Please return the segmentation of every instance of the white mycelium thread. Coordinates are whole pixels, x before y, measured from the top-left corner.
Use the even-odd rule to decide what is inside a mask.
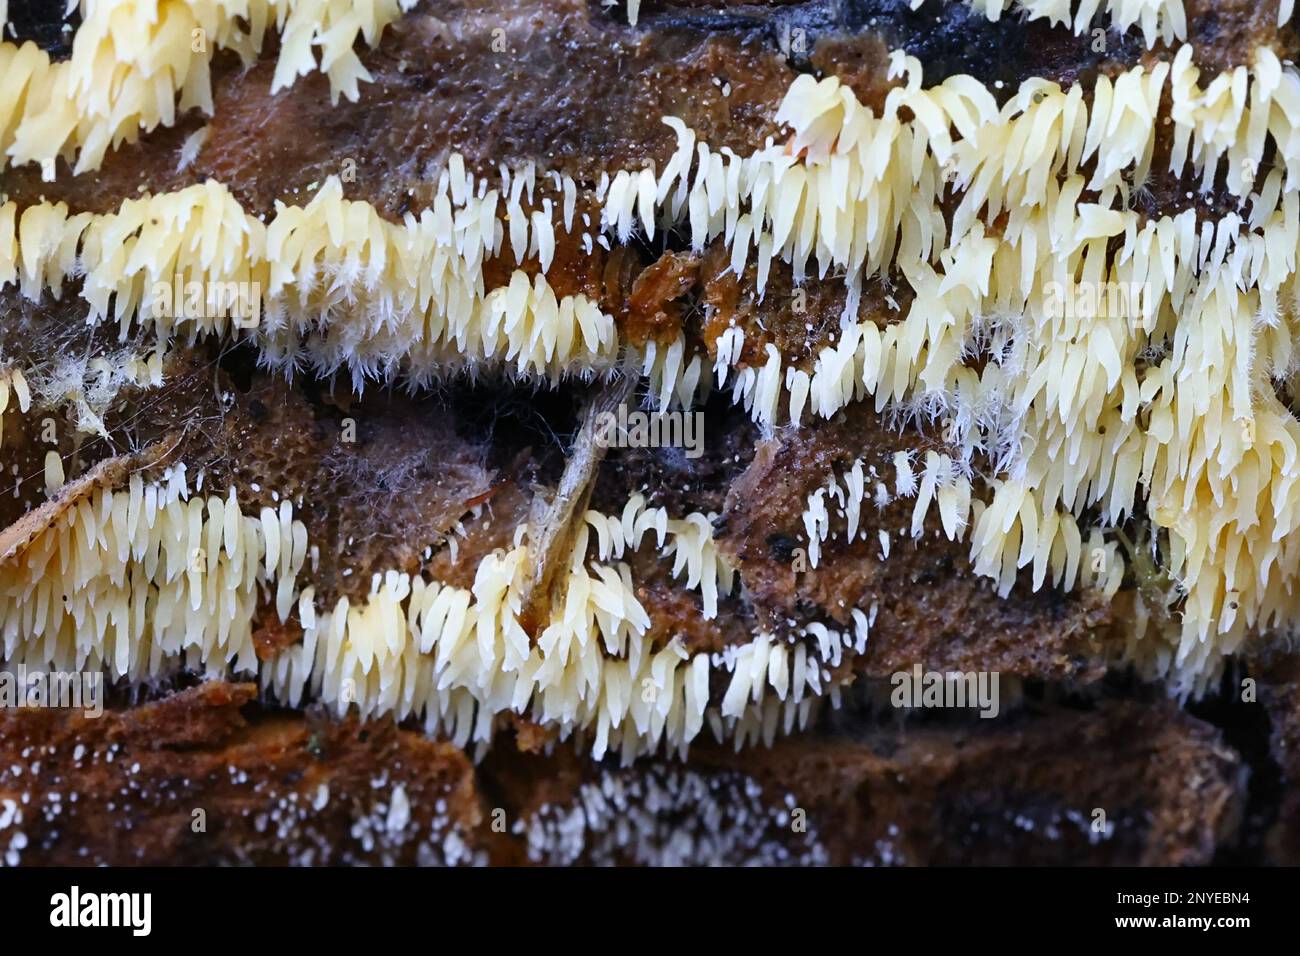
[[[28,411],[31,405],[31,394],[25,378],[21,370],[13,366],[0,369],[0,448],[3,448],[4,422],[4,414],[9,407],[12,395],[16,402],[19,413],[24,414]]]
[[[79,432],[107,437],[109,432],[102,417],[124,387],[157,388],[163,384],[165,354],[161,349],[145,355],[127,348],[96,356],[87,356],[76,351],[58,355],[29,371],[31,391],[35,394],[34,405],[42,410],[66,408],[71,412],[69,416]]]
[[[896,471],[895,494],[890,495],[876,466],[857,459],[841,480],[832,473],[825,486],[810,494],[802,518],[808,538],[808,559],[811,567],[816,568],[820,560],[821,543],[839,535],[832,528],[828,502],[837,505],[836,517],[844,518],[846,542],[869,537],[863,518],[862,505],[872,498],[879,509],[895,498],[916,497],[909,534],[914,537],[920,536],[925,518],[931,504],[937,502],[944,534],[951,540],[957,540],[968,527],[972,505],[970,479],[962,471],[961,465],[944,454],[929,450],[920,482],[913,475],[909,455],[901,452],[894,455],[893,464]]]
[[[149,680],[182,666],[212,676],[257,669],[251,628],[260,603],[265,597],[283,622],[294,605],[295,583],[306,553],[306,531],[285,500],[277,512],[265,507],[257,517],[243,514],[233,489],[227,497],[190,495],[182,465],[159,483],[146,483],[136,474],[124,490],[99,489],[69,508],[26,547],[0,565],[0,625],[5,661],[38,669],[105,672],[109,679]]]
[[[217,49],[234,50],[248,67],[254,61],[272,24],[280,36],[280,53],[270,92],[289,87],[297,77],[319,69],[329,76],[333,98],[358,99],[358,82],[372,79],[352,48],[358,36],[374,45],[385,27],[414,5],[414,0],[80,0],[82,22],[73,39],[72,55],[67,61],[55,62],[33,43],[0,43],[0,76],[5,77],[5,95],[0,101],[0,169],[10,159],[16,164],[66,158],[77,173],[98,168],[107,150],[137,139],[140,132],[174,124],[177,113],[196,107],[211,114],[210,64]],[[53,165],[48,165],[42,177],[53,179]]]

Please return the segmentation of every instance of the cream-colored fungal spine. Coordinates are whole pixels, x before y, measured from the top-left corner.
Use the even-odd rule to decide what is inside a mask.
[[[318,608],[314,586],[299,587],[308,571],[308,533],[288,500],[245,513],[235,492],[206,496],[188,487],[183,465],[152,483],[134,473],[125,488],[89,490],[0,565],[0,632],[5,662],[49,669],[105,671],[109,678],[145,682],[185,668],[208,675],[257,674],[269,694],[295,707],[309,697],[368,716],[420,717],[430,731],[485,747],[506,712],[524,713],[566,736],[580,734],[598,755],[615,750],[626,760],[661,747],[682,753],[707,722],[724,738],[771,741],[777,727],[804,723],[830,678],[821,660],[838,665],[842,647],[865,648],[867,619],[860,615],[855,639],[812,624],[800,644],[760,635],[752,644],[715,656],[717,668],[732,674],[726,701],[710,700],[711,655],[688,654],[677,637],[655,648],[648,638],[651,620],[636,595],[628,564],[616,559],[652,540],[686,588],[699,589],[705,618],[716,617],[718,598],[731,592],[736,578],[713,546],[710,516],[693,514],[678,520],[634,497],[618,516],[589,512],[574,543],[561,594],[535,643],[518,622],[530,558],[524,543],[484,557],[468,590],[393,571],[375,574],[366,599]],[[257,660],[252,628],[272,613],[283,623],[296,611],[304,639],[267,661]]]
[[[483,261],[500,250],[504,232],[497,215],[498,195],[481,180],[478,190],[454,176],[446,177],[433,206],[418,217],[409,214],[401,225],[388,223],[367,203],[344,200],[337,180],[331,179],[306,207],[280,207],[267,229],[267,258],[271,269],[264,329],[265,355],[293,360],[299,348],[322,372],[348,366],[359,384],[365,374],[388,378],[398,368],[418,382],[466,363],[495,363],[513,367],[520,374],[551,378],[612,368],[619,348],[612,319],[583,295],[556,297],[541,271],[532,278],[517,269],[506,286],[486,292],[482,275]],[[553,239],[535,219],[532,235],[540,249],[543,271],[549,263]]]
[[[357,605],[344,599],[328,611],[318,612],[308,591],[299,600],[305,640],[262,671],[264,686],[295,703],[307,685],[314,695],[343,711],[356,704],[362,713],[421,717],[431,732],[444,733],[460,745],[490,742],[501,714],[515,712],[589,741],[596,757],[615,750],[626,760],[662,747],[682,754],[707,722],[719,740],[771,743],[777,731],[806,725],[820,694],[838,695],[830,672],[846,649],[865,651],[870,619],[860,611],[853,612],[854,628],[846,634],[815,623],[783,641],[766,634],[722,654],[688,654],[677,638],[653,650],[646,641],[651,619],[637,598],[624,554],[652,542],[673,564],[672,574],[701,592],[704,617],[715,618],[717,597],[731,592],[735,578],[713,547],[710,516],[695,514],[675,520],[635,495],[618,515],[589,512],[576,538],[559,601],[536,642],[530,644],[518,620],[529,559],[526,544],[484,558],[469,590],[393,572],[375,576],[368,599]],[[730,673],[724,699],[710,699],[710,673]]]
[[[78,173],[99,168],[108,149],[136,140],[140,133],[175,123],[178,114],[193,108],[212,114],[211,59],[219,48],[236,52],[247,66],[254,62],[271,27],[279,34],[280,53],[270,92],[288,88],[296,78],[319,69],[330,78],[332,98],[358,99],[358,83],[372,79],[352,48],[359,36],[373,46],[385,27],[414,5],[414,0],[80,0],[82,22],[74,35],[70,59],[56,63],[34,43],[0,43],[0,77],[4,78],[5,94],[0,103],[0,164],[43,163],[46,180],[54,178],[53,160],[62,156]]]
[[[874,604],[869,613],[853,607],[850,614],[852,626],[843,630],[815,621],[802,625],[784,637],[762,632],[747,644],[727,648],[723,653],[715,655],[715,666],[732,673],[719,709],[708,714],[712,731],[719,742],[731,739],[737,751],[748,743],[763,742],[770,746],[777,732],[789,733],[794,727],[805,728],[817,704],[825,697],[837,708],[840,704],[840,680],[833,671],[841,666],[846,649],[857,655],[865,652],[875,614]]]
[[[810,567],[817,568],[821,557],[821,543],[840,536],[840,529],[832,527],[832,517],[843,519],[845,543],[870,539],[863,506],[873,504],[880,509],[896,498],[915,498],[910,535],[919,538],[927,514],[932,504],[937,504],[944,534],[950,540],[958,540],[969,525],[972,504],[971,483],[962,463],[931,449],[926,452],[921,476],[914,474],[911,453],[899,452],[878,466],[859,458],[841,477],[832,472],[825,485],[809,494],[802,518],[808,543],[807,557]],[[897,475],[891,486],[885,481],[890,466]]]
[[[248,338],[257,344],[264,361],[288,367],[309,365],[321,374],[350,373],[355,387],[400,376],[419,386],[449,374],[498,368],[527,379],[551,381],[613,372],[622,347],[613,318],[583,294],[557,296],[544,276],[553,258],[557,232],[580,230],[574,180],[557,174],[539,177],[532,163],[518,170],[503,169],[498,185],[466,172],[461,156],[453,154],[439,179],[431,206],[396,223],[384,219],[370,203],[345,199],[340,181],[331,176],[305,206],[278,204],[269,223],[245,211],[226,187],[211,181],[175,192],[127,200],[113,214],[70,214],[65,204],[0,205],[0,287],[15,281],[26,297],[61,296],[65,282],[80,275],[90,323],[115,321],[123,339],[137,323],[161,338],[192,342],[201,335]],[[680,337],[669,343],[647,343],[641,359],[659,405],[691,405],[708,392],[711,380],[705,358]],[[517,264],[534,257],[541,269],[533,275],[516,268],[503,286],[487,290],[482,269],[488,259],[513,255]]]
[[[48,670],[103,670],[108,678],[142,682],[168,674],[181,666],[213,677],[234,672],[255,673],[258,667],[251,626],[264,601],[283,622],[296,599],[296,580],[306,555],[306,531],[287,500],[256,515],[245,514],[233,489],[225,496],[190,493],[183,466],[176,466],[159,482],[146,482],[136,473],[124,489],[97,489],[63,512],[29,544],[0,564],[0,627],[5,661]]]
[[[970,535],[974,571],[995,580],[1000,596],[1008,596],[1020,570],[1031,568],[1031,587],[1038,591],[1048,580],[1057,588],[1071,590],[1077,586],[1098,592],[1108,599],[1114,597],[1123,582],[1126,564],[1115,538],[1108,539],[1102,527],[1089,528],[1086,540],[1073,513],[1045,505],[1023,482],[994,480],[991,484],[993,493],[989,504],[977,500],[972,507],[975,518]]]
[[[652,340],[644,348],[643,372],[647,381],[649,401],[662,412],[674,406],[688,409],[702,402],[712,389],[713,383],[706,356],[698,352],[689,352],[685,336],[679,334],[672,342],[665,345]]]

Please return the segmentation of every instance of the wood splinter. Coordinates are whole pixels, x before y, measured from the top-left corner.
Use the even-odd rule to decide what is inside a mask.
[[[580,426],[571,447],[557,491],[548,504],[535,501],[528,528],[529,551],[537,558],[522,598],[519,621],[531,640],[535,641],[549,620],[552,606],[565,595],[555,593],[557,571],[569,558],[575,533],[586,511],[597,470],[606,453],[606,444],[599,440],[599,424],[603,414],[612,413],[632,396],[638,377],[630,363],[626,363],[619,373],[595,392],[584,409]]]

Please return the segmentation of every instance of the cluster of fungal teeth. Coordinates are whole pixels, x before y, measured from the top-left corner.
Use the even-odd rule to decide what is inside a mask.
[[[1187,39],[1186,14],[1182,0],[1104,0],[1083,0],[1074,4],[1069,0],[961,0],[974,12],[985,17],[991,22],[998,22],[1003,15],[1013,11],[1028,20],[1043,20],[1072,29],[1076,35],[1082,35],[1094,29],[1094,17],[1100,9],[1105,11],[1112,29],[1122,34],[1137,26],[1146,45],[1150,49],[1158,42],[1169,44]],[[1276,24],[1282,26],[1289,22],[1294,11],[1294,0],[1279,0]],[[636,26],[639,17],[640,0],[626,0],[626,12],[630,24]],[[909,0],[910,9],[918,10],[926,0]],[[618,0],[605,0],[610,5]]]
[[[583,295],[556,297],[541,271],[532,277],[517,269],[503,288],[484,290],[483,260],[499,251],[504,233],[497,214],[498,194],[481,182],[477,193],[444,174],[434,207],[397,225],[384,220],[369,203],[344,200],[339,179],[330,178],[305,207],[280,205],[269,225],[245,212],[226,188],[212,181],[174,193],[125,201],[115,214],[69,214],[65,204],[34,203],[18,215],[13,201],[0,208],[0,285],[16,281],[26,297],[38,299],[46,289],[60,296],[64,281],[78,274],[92,324],[115,319],[124,338],[138,321],[163,340],[195,341],[201,334],[234,335],[253,338],[267,361],[291,366],[306,362],[325,374],[346,368],[360,389],[369,377],[390,379],[399,369],[417,384],[469,364],[512,366],[522,375],[551,379],[613,368],[619,345],[612,319]],[[533,232],[546,264],[554,237],[539,227]]]
[[[124,489],[99,488],[62,504],[35,535],[0,564],[0,618],[5,660],[34,668],[68,671],[101,670],[111,679],[150,680],[184,667],[213,676],[257,669],[252,633],[254,620],[264,596],[283,622],[291,611],[306,554],[307,532],[287,500],[276,510],[264,507],[258,515],[245,514],[233,488],[226,496],[190,494],[183,465],[178,465],[158,482],[146,482],[136,473]]]
[[[1092,528],[1086,541],[1073,514],[1062,509],[1038,514],[1036,499],[1021,482],[992,481],[992,502],[973,497],[971,477],[961,473],[959,463],[941,452],[927,451],[919,481],[907,452],[896,452],[890,460],[896,474],[892,488],[884,481],[888,465],[867,464],[860,458],[841,477],[832,473],[826,484],[809,494],[801,519],[807,536],[809,566],[818,568],[822,543],[842,535],[832,518],[843,519],[845,543],[868,539],[869,532],[863,520],[863,505],[869,501],[881,509],[897,498],[915,498],[910,528],[898,529],[907,536],[920,538],[931,504],[937,505],[942,532],[950,540],[959,540],[969,527],[974,571],[995,580],[1000,596],[1008,595],[1021,568],[1032,568],[1031,588],[1038,591],[1049,579],[1053,586],[1068,591],[1078,586],[1095,589],[1111,599],[1123,582],[1125,567],[1117,538],[1108,541],[1100,528]],[[887,560],[893,544],[892,529],[877,528],[881,560]],[[833,515],[827,504],[837,505]]]
[[[829,676],[820,658],[837,667],[848,638],[816,624],[809,631],[818,642],[814,653],[802,642],[789,647],[764,634],[714,661],[708,653],[689,654],[676,638],[657,648],[649,644],[650,617],[637,599],[628,564],[616,560],[651,537],[686,587],[699,590],[705,618],[716,617],[718,597],[731,592],[736,578],[714,547],[709,515],[672,519],[637,496],[617,516],[587,512],[565,570],[564,598],[534,643],[518,621],[530,555],[524,543],[482,559],[470,590],[394,571],[375,574],[367,599],[318,609],[314,586],[299,587],[299,579],[310,574],[308,534],[289,500],[246,514],[233,489],[226,496],[191,493],[182,464],[155,483],[133,474],[126,489],[89,488],[59,506],[40,529],[0,563],[0,616],[5,661],[43,670],[103,670],[113,680],[152,681],[183,668],[212,676],[255,675],[271,696],[297,707],[306,692],[344,712],[355,705],[364,716],[420,717],[430,733],[444,732],[459,745],[490,743],[500,715],[514,711],[588,740],[597,757],[612,749],[627,760],[662,747],[683,754],[708,720],[718,739],[772,739],[778,727],[805,723]],[[259,660],[252,635],[260,614],[274,613],[283,624],[296,614],[304,638],[268,660]],[[713,668],[733,673],[721,700],[710,698]],[[865,649],[868,620],[858,613],[857,650]]]
[[[5,77],[6,95],[0,103],[0,166],[40,163],[47,182],[54,179],[54,160],[66,159],[76,174],[100,168],[106,152],[159,126],[173,126],[179,113],[195,108],[212,114],[211,61],[218,50],[234,51],[248,67],[254,62],[272,25],[279,35],[280,54],[270,92],[289,87],[298,77],[320,70],[329,76],[332,98],[358,99],[358,83],[372,79],[352,48],[359,35],[374,45],[385,27],[414,5],[414,0],[81,0],[70,0],[82,16],[69,60],[56,62],[34,43],[0,43],[0,76]],[[0,8],[0,26],[8,13]]]
[[[984,16],[991,22],[997,22],[1004,14],[1014,10],[1028,20],[1046,19],[1050,24],[1068,27],[1077,35],[1083,35],[1094,29],[1094,18],[1098,11],[1104,9],[1112,29],[1123,34],[1137,25],[1147,48],[1154,47],[1158,41],[1166,44],[1187,39],[1186,16],[1182,0],[1105,0],[1082,0],[1075,5],[1069,0],[962,0],[976,13]],[[1280,25],[1290,18],[1290,0],[1283,0],[1278,20]],[[910,0],[912,9],[918,9],[925,0]]]
[[[661,747],[684,754],[707,720],[719,740],[773,739],[778,728],[805,724],[829,674],[803,641],[789,647],[764,634],[728,655],[689,654],[675,638],[656,650],[647,642],[651,619],[637,598],[628,566],[617,559],[653,536],[663,557],[673,559],[672,575],[700,593],[704,618],[717,616],[717,599],[734,587],[734,574],[716,554],[708,516],[695,514],[675,520],[635,495],[618,516],[587,512],[564,571],[563,600],[532,644],[519,623],[529,557],[525,543],[483,559],[469,590],[395,572],[375,575],[367,601],[355,606],[344,598],[332,609],[316,614],[309,591],[301,597],[304,641],[262,672],[264,686],[295,703],[309,680],[313,695],[344,710],[355,704],[363,713],[421,717],[430,732],[443,732],[460,745],[489,743],[504,712],[520,713],[558,730],[562,739],[576,733],[587,739],[596,758],[615,750],[625,761]],[[822,656],[836,666],[848,639],[819,625],[812,630]],[[711,698],[711,669],[733,673],[720,702]],[[865,648],[868,620],[861,614],[853,646]]]
[[[973,565],[1005,595],[1026,568],[1032,587],[1091,588],[1114,597],[1127,569],[1111,530],[1140,520],[1169,542],[1166,573],[1180,615],[1138,615],[1129,651],[1185,693],[1203,689],[1250,633],[1294,627],[1300,562],[1300,426],[1272,386],[1293,377],[1300,211],[1300,75],[1269,50],[1204,85],[1186,47],[1083,90],[1031,79],[1003,104],[970,76],[923,88],[920,62],[897,52],[879,116],[836,78],[797,77],[775,116],[792,134],[746,156],[711,146],[670,116],[678,144],[664,166],[608,171],[590,195],[600,223],[580,211],[578,183],[555,172],[553,196],[539,198],[535,166],[478,178],[452,153],[430,207],[394,223],[330,178],[304,206],[279,205],[266,223],[217,182],[129,200],[102,216],[54,203],[0,204],[0,281],[34,300],[74,285],[92,324],[143,325],[164,344],[210,337],[248,339],[268,363],[350,373],[356,386],[401,375],[418,387],[448,372],[493,367],[547,382],[614,371],[627,348],[614,317],[584,295],[557,296],[548,279],[561,229],[587,249],[680,231],[696,253],[721,242],[739,276],[754,257],[760,297],[779,258],[799,282],[843,273],[848,292],[840,327],[806,367],[789,361],[772,341],[746,350],[761,330],[731,326],[701,354],[686,334],[646,344],[639,361],[661,410],[726,386],[766,431],[808,415],[827,419],[855,400],[946,415],[953,431],[920,465],[895,455],[893,486],[864,459],[809,495],[803,519],[813,568],[842,516],[848,541],[864,534],[863,502],[913,496],[912,537],[935,504],[946,537],[969,540]],[[6,661],[104,669],[139,682],[176,668],[258,674],[268,693],[296,705],[308,694],[342,709],[416,717],[461,744],[490,741],[498,716],[514,711],[628,759],[661,746],[681,753],[706,725],[739,745],[806,721],[817,697],[832,697],[844,648],[863,653],[872,619],[855,610],[851,632],[811,623],[788,639],[764,633],[717,656],[648,640],[652,622],[622,558],[653,538],[710,620],[738,582],[713,542],[710,514],[674,519],[634,498],[621,515],[586,514],[564,568],[563,595],[534,641],[519,622],[530,557],[523,539],[482,559],[468,590],[394,570],[376,572],[366,600],[318,607],[313,586],[299,587],[308,541],[291,503],[245,515],[234,495],[191,496],[179,467],[162,483],[96,490],[58,509],[39,534],[0,560],[0,624]],[[217,47],[254,57],[272,20],[282,36],[274,90],[319,67],[352,100],[368,75],[352,48],[359,34],[370,43],[411,4],[273,0],[85,0],[71,60],[56,64],[32,45],[0,44],[0,72],[15,92],[0,109],[0,151],[13,163],[70,160],[78,172],[192,105],[210,111],[209,60]],[[1238,206],[1210,221],[1191,209],[1154,218],[1131,208],[1138,189],[1164,175],[1211,194],[1218,182]],[[1180,3],[1110,2],[1114,24],[1169,42],[1186,32]],[[896,322],[861,314],[861,288],[878,274],[904,279],[914,297]],[[263,606],[302,624],[303,641],[259,663],[250,634]],[[1065,3],[1024,3],[1026,13],[1082,28],[1098,7],[1088,0],[1073,14]],[[23,371],[10,364],[0,373],[0,408],[32,404]],[[1077,285],[1141,290],[1136,300],[1073,299]],[[487,289],[484,264],[513,255],[507,282]],[[1172,126],[1168,169],[1154,169],[1159,124]],[[176,286],[201,288],[199,308],[177,308]],[[190,29],[206,30],[207,48],[191,51]],[[995,20],[1006,3],[971,3]],[[157,365],[132,373],[157,384]]]

